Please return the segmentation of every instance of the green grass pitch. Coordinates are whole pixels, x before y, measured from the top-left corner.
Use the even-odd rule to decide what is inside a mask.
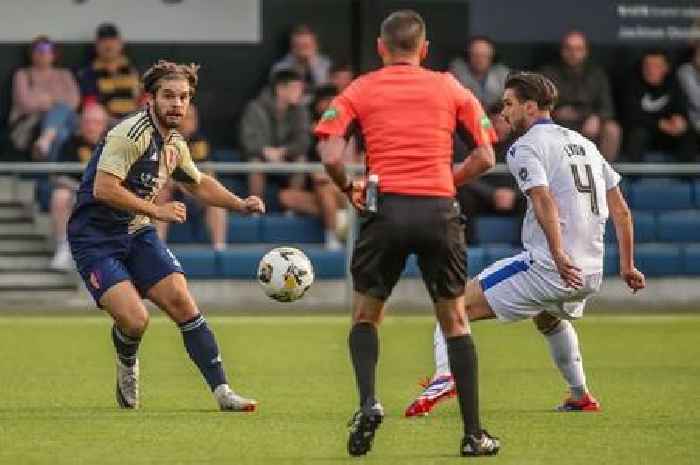
[[[346,423],[355,408],[355,389],[346,347],[348,318],[337,316],[213,316],[208,319],[217,335],[232,384],[242,394],[256,397],[261,402],[257,414],[220,413],[183,348],[178,331],[168,320],[154,317],[141,349],[142,407],[139,411],[118,411],[114,399],[114,364],[107,317],[97,314],[89,317],[51,316],[0,316],[0,464],[120,464],[327,464],[356,463],[401,465],[465,463],[457,454],[461,435],[456,402],[450,399],[429,417],[409,420],[402,418],[403,409],[419,390],[416,381],[432,371],[432,320],[426,316],[389,316],[382,328],[378,391],[388,415],[376,438],[373,451],[363,459],[346,457]],[[500,457],[484,460],[492,464],[635,464],[693,464],[700,439],[700,342],[700,315],[624,316],[591,315],[578,324],[590,386],[603,405],[602,414],[562,414],[551,411],[566,391],[550,361],[544,341],[529,322],[509,325],[487,322],[473,325],[479,349],[482,410],[485,425],[504,443]]]

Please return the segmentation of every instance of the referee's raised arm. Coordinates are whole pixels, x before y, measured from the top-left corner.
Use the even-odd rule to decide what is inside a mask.
[[[351,266],[354,290],[353,325],[348,339],[359,392],[359,409],[353,418],[348,447],[349,455],[364,455],[370,450],[375,432],[383,418],[383,409],[375,393],[375,375],[379,347],[378,329],[383,316],[384,304],[398,280],[409,255],[415,254],[447,342],[450,364],[459,396],[465,435],[461,447],[461,455],[492,455],[498,452],[500,443],[481,428],[479,415],[476,353],[465,312],[466,248],[455,183],[466,183],[494,165],[492,144],[497,138],[479,102],[449,74],[427,70],[420,65],[428,52],[425,23],[417,13],[409,10],[393,12],[383,21],[376,47],[384,66],[357,79],[333,100],[314,130],[319,139],[319,153],[328,173],[338,187],[350,197],[356,207],[362,209],[363,181],[352,181],[345,172],[343,157],[346,133],[354,121],[360,128],[366,145],[367,207],[354,248]],[[452,137],[458,128],[469,134],[477,148],[457,170],[453,173]]]

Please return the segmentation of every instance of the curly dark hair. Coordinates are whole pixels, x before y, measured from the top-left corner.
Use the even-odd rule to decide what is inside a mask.
[[[512,89],[521,102],[532,100],[536,102],[539,110],[552,110],[556,104],[558,97],[558,93],[556,85],[549,79],[541,74],[530,72],[514,72],[508,75],[505,85],[505,89]]]
[[[144,74],[142,78],[144,89],[147,93],[155,94],[159,88],[159,84],[162,80],[183,79],[188,81],[192,95],[194,95],[198,81],[198,71],[200,66],[194,63],[186,64],[180,64],[161,59],[147,70]]]

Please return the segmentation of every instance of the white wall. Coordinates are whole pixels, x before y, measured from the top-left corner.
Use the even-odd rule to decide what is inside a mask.
[[[29,42],[37,35],[44,34],[59,42],[93,41],[96,25],[106,21],[114,22],[119,27],[124,38],[130,42],[221,42],[254,43],[260,41],[262,33],[260,0],[0,0],[0,42]]]

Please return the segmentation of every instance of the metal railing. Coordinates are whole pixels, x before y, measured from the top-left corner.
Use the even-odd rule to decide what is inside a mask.
[[[281,163],[243,162],[206,162],[197,165],[203,170],[210,171],[222,174],[244,174],[256,172],[275,174],[282,174],[322,172],[324,168],[321,163]],[[613,165],[621,175],[646,176],[652,175],[671,176],[700,176],[700,163],[619,163]],[[85,169],[84,165],[79,163],[31,162],[0,162],[0,174],[41,174],[64,173],[80,173]],[[508,170],[504,164],[499,164],[485,175],[507,174]],[[357,173],[364,172],[364,165],[348,165],[349,170]]]
[[[206,162],[198,165],[202,170],[228,175],[253,173],[258,172],[270,174],[287,174],[321,172],[325,169],[321,163],[281,163],[241,162]],[[622,176],[700,176],[700,163],[691,164],[687,163],[672,164],[662,163],[637,164],[621,163],[613,166]],[[80,173],[84,171],[85,167],[79,163],[33,162],[25,163],[8,162],[0,164],[0,174],[57,174]],[[352,297],[352,284],[349,268],[355,236],[355,228],[350,226],[346,246],[346,258],[345,291],[346,302],[349,308]],[[503,164],[499,164],[485,176],[509,174],[508,168]],[[364,165],[348,165],[348,170],[353,173],[364,173]],[[353,225],[356,219],[354,209],[349,208],[348,224]]]

